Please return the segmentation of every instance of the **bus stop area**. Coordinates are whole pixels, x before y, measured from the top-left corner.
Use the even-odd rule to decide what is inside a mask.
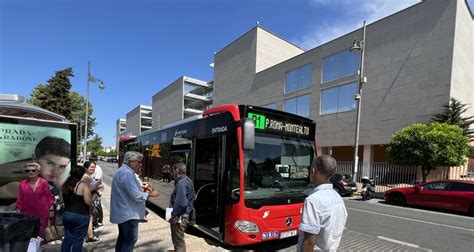
[[[162,217],[148,208],[149,213],[147,216],[147,222],[140,223],[139,228],[139,237],[134,251],[173,251],[173,245],[171,239],[171,233],[169,223],[165,221]],[[104,217],[103,221],[104,225],[97,231],[97,235],[102,239],[102,241],[91,243],[84,242],[84,247],[83,251],[114,251],[116,240],[118,236],[118,228],[116,224],[110,223],[109,216],[111,188],[108,184],[104,183],[104,190],[102,198]],[[188,251],[199,251],[203,252],[222,251],[226,251],[225,249],[212,245],[210,240],[193,235],[186,234],[185,238]],[[61,243],[58,241],[41,246],[41,251],[60,251]],[[172,188],[172,182],[169,186]]]

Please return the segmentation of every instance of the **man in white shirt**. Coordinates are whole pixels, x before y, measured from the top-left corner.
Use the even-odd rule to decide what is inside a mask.
[[[309,251],[336,251],[340,243],[347,216],[347,212],[343,200],[339,194],[334,190],[332,185],[329,180],[335,172],[337,163],[335,159],[331,156],[325,155],[321,155],[316,158],[311,165],[311,181],[315,188],[305,200],[302,214],[301,223],[299,228],[300,232],[298,246],[298,251],[308,252]]]

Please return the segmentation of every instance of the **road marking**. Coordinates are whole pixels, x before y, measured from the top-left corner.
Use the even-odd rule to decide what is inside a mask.
[[[382,236],[377,236],[378,239],[380,239],[388,241],[395,243],[401,244],[402,245],[411,247],[415,248],[419,248],[421,246],[414,244],[413,244],[406,242],[394,239],[389,238]]]
[[[438,215],[442,215],[452,217],[461,218],[465,219],[472,220],[472,217],[468,216],[464,216],[454,213],[448,213],[438,212],[429,210],[419,209],[420,208],[403,207],[399,206],[391,205],[385,202],[384,200],[378,199],[376,203],[379,206],[390,208],[393,208],[404,209],[408,211],[419,212],[424,212]],[[355,200],[350,198],[347,200],[350,200],[355,201]],[[367,202],[370,203],[374,203],[372,202]]]
[[[371,211],[362,210],[348,207],[346,207],[346,209],[373,214],[384,216],[401,219],[410,221],[428,224],[433,225],[446,227],[465,231],[474,232],[474,229],[470,229],[459,227],[448,225],[431,222],[414,219],[396,216],[391,215],[387,214],[379,213]]]

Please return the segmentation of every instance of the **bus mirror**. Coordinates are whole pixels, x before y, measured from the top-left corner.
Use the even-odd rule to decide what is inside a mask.
[[[241,121],[243,136],[243,149],[246,150],[252,150],[254,149],[255,131],[255,121],[249,118],[243,118]]]

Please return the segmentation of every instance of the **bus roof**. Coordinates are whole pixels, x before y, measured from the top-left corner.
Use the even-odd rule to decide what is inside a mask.
[[[146,143],[156,143],[168,140],[172,138],[197,136],[201,137],[208,136],[215,136],[221,134],[226,134],[228,126],[233,125],[232,122],[238,121],[245,117],[250,116],[255,120],[263,123],[256,123],[255,128],[258,132],[273,134],[283,134],[294,137],[314,140],[315,130],[315,121],[310,119],[282,111],[247,105],[228,104],[210,108],[204,111],[201,115],[189,118],[167,125],[163,128],[151,131],[147,131],[138,136],[136,140]],[[260,120],[254,119],[255,115]],[[121,139],[121,142],[128,141]]]

